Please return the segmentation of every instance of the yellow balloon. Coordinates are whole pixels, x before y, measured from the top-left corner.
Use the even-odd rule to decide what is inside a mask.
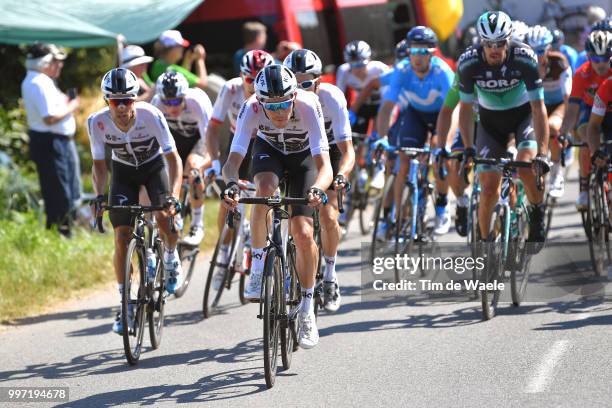
[[[444,41],[453,33],[463,14],[463,0],[423,0],[426,17],[429,26],[434,30],[440,41]]]

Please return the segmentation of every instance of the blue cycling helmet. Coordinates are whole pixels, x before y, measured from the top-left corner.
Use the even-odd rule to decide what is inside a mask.
[[[423,44],[431,47],[435,47],[438,43],[438,39],[436,35],[432,29],[428,27],[424,26],[414,26],[407,34],[407,41],[410,46],[414,44]]]
[[[612,18],[608,17],[592,25],[590,29],[591,32],[596,31],[603,31],[612,32]]]

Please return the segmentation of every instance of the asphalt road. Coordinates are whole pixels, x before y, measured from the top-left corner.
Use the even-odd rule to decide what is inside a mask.
[[[198,276],[183,298],[168,303],[163,343],[158,350],[145,350],[137,367],[129,367],[124,358],[121,338],[110,331],[118,303],[116,291],[102,291],[53,314],[20,321],[0,334],[1,350],[0,387],[70,387],[70,402],[60,406],[89,407],[129,405],[168,406],[182,404],[217,406],[462,406],[539,407],[610,406],[612,367],[609,327],[612,323],[612,302],[599,295],[609,293],[607,279],[594,278],[588,263],[588,253],[554,275],[533,271],[534,286],[553,287],[561,275],[575,287],[598,286],[595,292],[574,291],[570,299],[554,298],[526,303],[517,308],[505,303],[492,321],[482,322],[480,304],[464,297],[457,300],[403,297],[362,299],[359,267],[361,238],[354,226],[339,255],[339,275],[344,302],[337,314],[319,316],[320,343],[315,349],[295,352],[291,370],[278,374],[274,389],[265,389],[261,343],[262,329],[255,305],[238,306],[236,290],[226,297],[227,307],[223,313],[204,321],[201,314],[202,276]],[[575,179],[558,207],[551,231],[551,242],[585,241],[579,217],[573,205],[576,195]],[[201,260],[199,271],[203,272],[209,260]],[[458,241],[458,236],[452,234],[442,240]],[[38,407],[58,404],[30,404]]]

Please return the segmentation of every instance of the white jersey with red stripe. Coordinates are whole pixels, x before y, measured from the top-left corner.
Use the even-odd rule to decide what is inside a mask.
[[[262,106],[254,94],[242,106],[238,119],[236,130],[230,151],[237,153],[244,157],[247,153],[248,147],[253,134],[262,139],[284,155],[303,152],[310,149],[311,155],[315,156],[329,151],[329,146],[325,130],[321,106],[317,97],[314,93],[298,89],[293,105],[293,111],[286,127],[281,129],[275,127],[267,116]]]
[[[147,102],[136,102],[134,106],[135,118],[133,126],[126,132],[120,131],[112,120],[109,108],[107,107],[89,116],[88,121],[88,127],[92,156],[94,160],[105,160],[105,144],[109,145],[112,150],[112,160],[131,166],[137,167],[151,161],[162,154],[168,153],[176,149],[174,140],[162,112]]]
[[[226,116],[229,116],[230,127],[232,132],[235,132],[236,128],[237,117],[244,102],[247,98],[244,91],[242,76],[235,78],[231,79],[225,83],[214,104],[211,120],[220,124],[224,122]]]
[[[329,144],[335,144],[338,142],[344,142],[352,139],[352,135],[351,128],[348,116],[347,103],[345,96],[338,87],[328,83],[319,83],[318,97],[323,111],[325,129]]]

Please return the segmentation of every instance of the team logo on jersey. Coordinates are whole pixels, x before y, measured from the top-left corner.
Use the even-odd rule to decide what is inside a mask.
[[[490,71],[486,71],[485,75],[487,79],[491,79],[492,77],[492,72]]]
[[[505,79],[476,80],[477,87],[491,89],[506,88],[513,87],[521,81],[518,79],[514,78],[509,81]]]
[[[105,127],[102,121],[98,121],[97,123],[97,127],[102,131],[104,131]]]
[[[124,195],[120,194],[116,195],[115,196],[118,200],[119,205],[123,205],[127,204],[128,200],[128,197]]]
[[[253,104],[252,107],[253,107],[253,111],[256,113],[258,113],[259,107],[258,109],[258,104]]]

